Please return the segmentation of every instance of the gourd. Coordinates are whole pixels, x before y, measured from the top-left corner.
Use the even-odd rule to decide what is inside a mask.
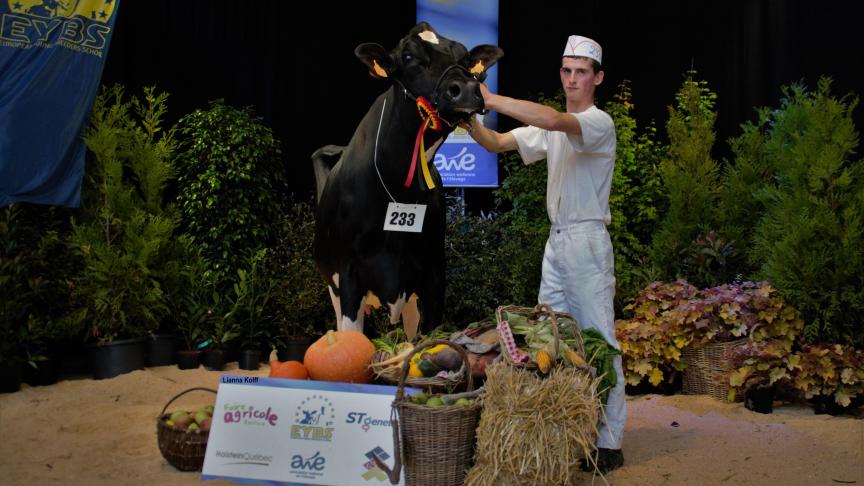
[[[308,371],[304,364],[297,361],[288,361],[282,362],[273,360],[275,361],[270,361],[270,370],[269,377],[274,378],[283,378],[303,380],[308,379],[309,375]]]
[[[421,354],[415,354],[411,359],[409,365],[409,377],[429,377],[434,376],[443,368],[435,362],[433,357],[437,354],[447,349],[451,349],[447,344],[441,344],[433,347],[425,351]]]
[[[369,367],[375,352],[374,345],[365,335],[357,331],[336,331],[330,330],[308,348],[304,357],[304,363],[312,380],[360,383],[369,383],[372,373]]]

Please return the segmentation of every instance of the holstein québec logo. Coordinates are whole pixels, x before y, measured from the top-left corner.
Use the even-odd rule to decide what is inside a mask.
[[[333,436],[335,417],[335,410],[331,401],[323,395],[313,395],[303,400],[297,407],[295,413],[293,423],[291,427],[291,439],[297,439],[323,441],[331,441]]]
[[[62,47],[101,57],[111,28],[109,23],[114,13],[116,0],[7,0],[9,13],[4,13],[0,22],[0,44],[9,47],[30,48],[37,47],[41,48]]]
[[[257,408],[251,405],[239,403],[229,403],[224,405],[223,421],[227,424],[237,423],[239,424],[259,426],[276,426],[279,416],[273,412],[271,407],[267,407],[266,410]]]

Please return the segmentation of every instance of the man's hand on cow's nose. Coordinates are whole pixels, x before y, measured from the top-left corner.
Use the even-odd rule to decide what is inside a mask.
[[[480,83],[479,85],[481,94],[484,100],[484,103],[488,103],[489,99],[492,94],[490,90],[488,88],[485,83]]]
[[[484,102],[485,108],[490,111],[496,111],[494,103],[494,97],[498,95],[491,92],[488,88],[484,82],[479,84],[481,94],[483,98]]]

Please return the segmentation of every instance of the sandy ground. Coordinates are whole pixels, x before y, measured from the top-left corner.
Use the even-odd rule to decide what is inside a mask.
[[[644,395],[628,399],[629,415],[624,444],[626,466],[606,476],[611,485],[813,485],[864,484],[864,420],[851,416],[814,415],[811,409],[802,405],[780,406],[770,416],[751,412],[739,404],[725,404],[705,396],[672,396]],[[200,484],[200,473],[180,473],[163,459],[156,443],[155,418],[170,397],[192,386],[217,387],[220,374],[203,369],[182,371],[171,365],[138,371],[107,380],[69,379],[48,387],[23,387],[19,393],[0,395],[0,484],[18,485],[59,484],[70,485],[171,485]],[[213,401],[211,394],[195,391],[174,403],[195,407]],[[234,362],[226,367],[232,374],[267,375],[266,365],[254,373],[237,370]],[[223,481],[207,481],[206,485],[235,484]],[[590,474],[584,474],[584,485],[593,482]]]

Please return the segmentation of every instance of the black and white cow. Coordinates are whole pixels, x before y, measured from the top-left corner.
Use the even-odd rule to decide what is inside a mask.
[[[318,192],[314,254],[318,269],[328,283],[339,330],[363,330],[364,307],[388,304],[392,323],[398,322],[401,315],[406,334],[411,338],[415,337],[420,317],[417,306],[418,297],[423,309],[423,331],[442,323],[445,277],[445,206],[440,177],[433,164],[418,163],[420,146],[426,147],[426,160],[432,161],[437,147],[459,122],[484,109],[479,84],[486,72],[504,53],[497,47],[490,45],[477,46],[469,52],[462,44],[442,37],[429,24],[422,22],[414,27],[390,53],[378,44],[364,43],[355,48],[355,54],[368,68],[372,76],[392,83],[391,87],[376,100],[360,123],[347,147],[328,145],[312,155]],[[421,114],[433,117],[428,122]]]

